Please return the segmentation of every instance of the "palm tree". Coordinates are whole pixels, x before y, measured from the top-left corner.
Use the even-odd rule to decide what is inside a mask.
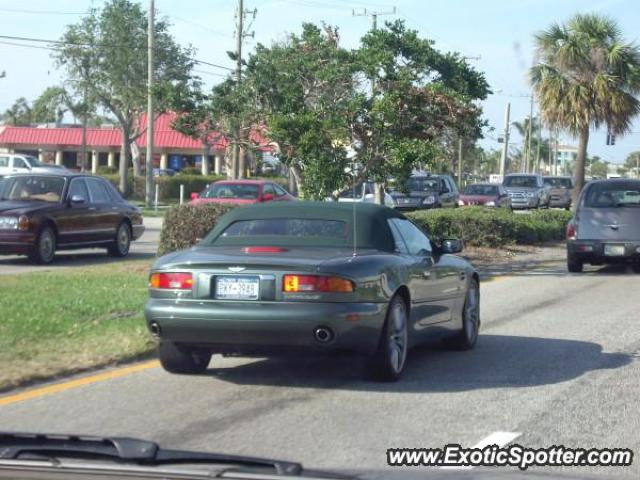
[[[585,164],[590,129],[605,125],[612,134],[623,134],[629,131],[632,119],[640,112],[640,103],[636,97],[640,90],[640,48],[623,40],[618,24],[608,17],[592,14],[577,14],[564,25],[556,24],[534,35],[537,63],[530,69],[530,79],[538,100],[543,119],[548,124],[568,131],[579,139],[575,170],[574,206],[584,184]]]

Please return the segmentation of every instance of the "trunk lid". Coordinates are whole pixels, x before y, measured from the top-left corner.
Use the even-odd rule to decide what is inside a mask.
[[[578,215],[578,239],[589,240],[612,240],[627,241],[631,240],[640,241],[640,207],[614,207],[612,208],[581,208]]]

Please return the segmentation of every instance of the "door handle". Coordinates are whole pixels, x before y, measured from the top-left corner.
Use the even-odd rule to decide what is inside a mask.
[[[466,278],[466,272],[461,272],[460,274],[459,272],[459,277],[461,281],[464,281]]]

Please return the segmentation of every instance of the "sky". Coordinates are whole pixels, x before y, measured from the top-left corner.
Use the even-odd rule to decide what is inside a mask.
[[[356,47],[360,38],[371,26],[371,17],[352,15],[363,10],[389,12],[396,8],[396,15],[380,15],[379,22],[402,19],[423,37],[432,39],[439,50],[460,52],[479,70],[484,72],[494,94],[483,103],[484,114],[493,130],[488,130],[481,143],[484,148],[501,148],[496,139],[504,131],[504,112],[507,101],[511,103],[511,121],[521,121],[529,115],[530,103],[527,72],[533,61],[532,35],[555,22],[562,22],[576,13],[598,12],[617,19],[626,40],[639,43],[640,9],[636,0],[321,0],[244,0],[246,10],[258,9],[251,28],[256,37],[245,39],[244,52],[250,52],[258,42],[266,45],[285,38],[287,33],[299,32],[303,22],[324,22],[339,27],[343,46]],[[197,50],[196,58],[223,66],[233,67],[225,52],[235,49],[234,26],[237,0],[156,0],[157,15],[167,18],[172,25],[171,30],[179,44],[192,44]],[[0,0],[1,35],[59,39],[67,24],[76,22],[92,5],[100,7],[102,0]],[[48,86],[63,84],[63,77],[52,62],[49,51],[0,43],[0,73],[5,70],[6,78],[0,78],[0,111],[4,111],[20,96],[33,100]],[[592,132],[588,152],[613,163],[622,163],[630,151],[640,150],[640,118],[634,124],[633,133],[617,138],[615,146],[606,146],[606,131]],[[195,71],[206,83],[212,85],[220,80],[229,71],[199,64]],[[512,141],[516,146],[523,141],[512,128]],[[576,145],[577,141],[566,135],[561,138],[562,143]],[[141,0],[145,8],[149,1]]]

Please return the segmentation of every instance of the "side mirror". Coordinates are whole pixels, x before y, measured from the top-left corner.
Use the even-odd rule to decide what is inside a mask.
[[[442,241],[440,249],[443,254],[455,254],[459,253],[463,251],[463,242],[458,239],[446,239]]]
[[[73,195],[70,199],[70,203],[73,205],[77,205],[86,203],[86,199],[83,196],[79,195]]]
[[[274,195],[269,193],[262,195],[262,201],[264,202],[271,201],[274,199]]]
[[[190,196],[191,200],[195,200],[199,198],[199,194],[195,192],[192,192]]]

